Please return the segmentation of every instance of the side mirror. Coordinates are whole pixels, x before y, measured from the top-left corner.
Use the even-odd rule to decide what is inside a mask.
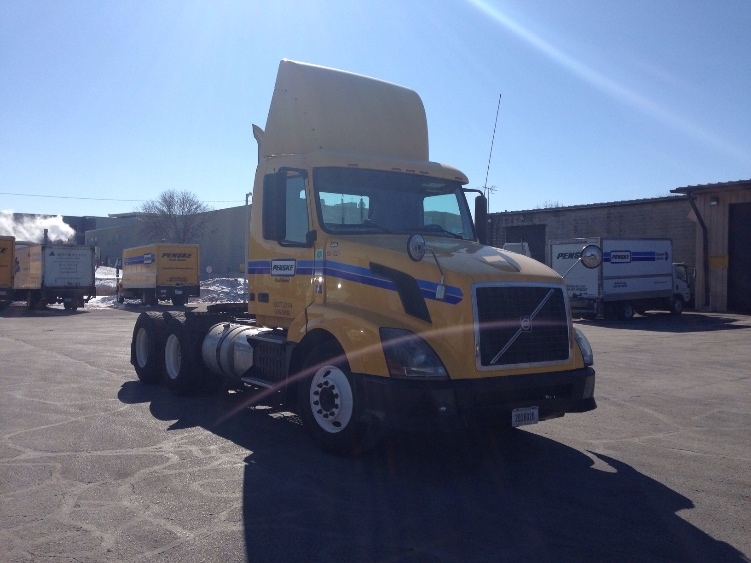
[[[583,265],[589,269],[593,269],[599,267],[602,262],[603,258],[602,250],[596,245],[592,244],[586,246],[582,249],[580,259]]]
[[[485,246],[488,242],[488,205],[487,198],[482,194],[475,199],[475,227],[479,242]]]
[[[596,245],[592,244],[593,245],[588,245],[582,248],[579,257],[574,263],[562,276],[565,280],[566,277],[574,267],[581,262],[586,268],[591,269],[597,268],[601,265],[603,258],[602,250]]]
[[[116,275],[119,275],[119,271],[121,270],[122,266],[122,261],[121,259],[117,259],[115,263]]]

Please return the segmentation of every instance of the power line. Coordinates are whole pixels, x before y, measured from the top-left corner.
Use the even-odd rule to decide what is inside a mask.
[[[0,192],[0,195],[8,195],[30,197],[60,199],[88,200],[101,201],[135,202],[141,202],[147,200],[139,199],[129,199],[107,198],[82,197],[72,196],[44,195],[7,192]],[[242,200],[209,200],[205,203],[242,203]]]

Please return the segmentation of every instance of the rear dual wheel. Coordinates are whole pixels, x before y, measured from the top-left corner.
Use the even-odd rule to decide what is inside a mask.
[[[617,316],[619,320],[630,320],[634,317],[635,311],[633,305],[629,302],[619,302],[617,306]]]
[[[175,394],[180,395],[196,392],[201,387],[203,371],[201,358],[197,357],[198,343],[193,342],[191,335],[186,326],[184,313],[172,313],[167,323],[164,347],[164,361],[165,383],[168,389]]]
[[[161,377],[163,368],[165,329],[165,321],[162,314],[154,311],[148,311],[140,314],[134,327],[131,344],[131,360],[140,381],[146,384],[157,384]]]

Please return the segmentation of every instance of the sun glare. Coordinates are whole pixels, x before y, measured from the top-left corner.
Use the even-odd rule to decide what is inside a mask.
[[[747,162],[751,157],[747,151],[730,143],[707,130],[626,87],[609,77],[595,70],[561,50],[518,23],[484,0],[468,0],[466,1],[512,34],[598,90],[658,120],[674,129],[714,148]]]

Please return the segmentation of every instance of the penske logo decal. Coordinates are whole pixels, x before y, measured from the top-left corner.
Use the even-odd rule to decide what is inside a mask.
[[[271,275],[276,276],[285,276],[290,277],[295,276],[296,272],[296,260],[292,259],[287,259],[285,260],[273,260],[271,263]]]
[[[151,253],[146,253],[146,254],[129,257],[124,260],[124,265],[131,265],[146,264],[144,265],[152,264],[155,260],[155,254]]]
[[[614,250],[609,252],[605,252],[603,256],[603,261],[613,264],[628,264],[634,262],[653,262],[668,261],[670,257],[668,252],[641,251],[619,250]]]

